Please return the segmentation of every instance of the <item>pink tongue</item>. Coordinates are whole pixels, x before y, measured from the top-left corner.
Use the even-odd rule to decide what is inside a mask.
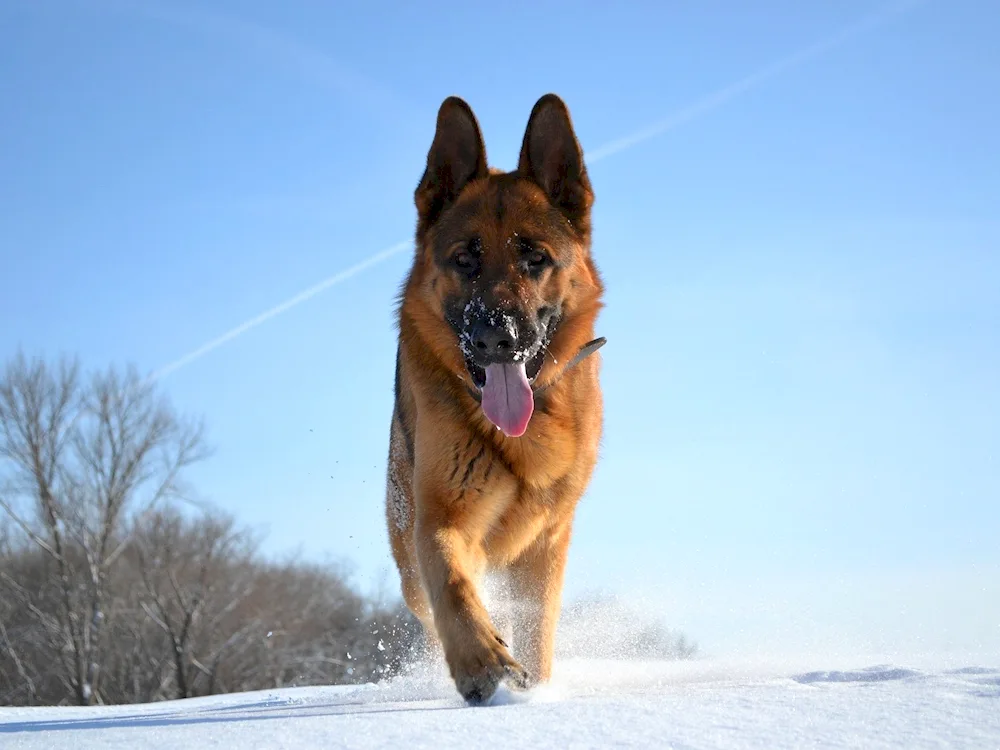
[[[519,437],[524,434],[533,411],[533,394],[527,378],[524,363],[516,364],[493,364],[486,367],[486,383],[482,390],[482,409],[489,420],[509,437]]]

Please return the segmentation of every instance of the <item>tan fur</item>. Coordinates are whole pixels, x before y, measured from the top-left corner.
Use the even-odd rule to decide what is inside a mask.
[[[487,168],[477,123],[465,102],[453,97],[443,102],[426,172],[415,194],[419,217],[415,258],[401,295],[395,405],[390,440],[387,504],[389,536],[407,604],[441,648],[459,692],[469,700],[488,699],[505,676],[520,685],[549,679],[566,561],[576,505],[588,485],[597,457],[602,425],[602,403],[596,354],[567,372],[564,365],[593,337],[603,287],[590,253],[590,185],[564,103],[549,94],[533,109],[517,172],[505,173]],[[472,383],[454,328],[447,323],[447,304],[462,294],[463,279],[440,260],[451,247],[474,235],[482,239],[484,265],[479,284],[488,284],[502,300],[529,310],[557,304],[562,316],[534,385],[552,384],[539,399],[524,436],[511,439],[492,426],[468,391]],[[478,588],[487,570],[505,576],[513,606],[514,655],[503,640],[482,601]],[[531,237],[561,264],[533,279],[521,272],[510,238]]]

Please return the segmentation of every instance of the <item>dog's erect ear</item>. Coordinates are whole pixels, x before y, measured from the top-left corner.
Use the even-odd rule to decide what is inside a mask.
[[[519,160],[518,171],[538,184],[548,196],[551,202],[565,214],[579,231],[589,231],[589,213],[593,200],[593,194],[584,162],[582,150],[575,135],[568,109],[560,97],[554,94],[547,94],[538,100],[531,113],[524,137]]]
[[[438,112],[435,136],[427,157],[427,166],[415,193],[415,201],[419,217],[418,234],[422,234],[438,217],[443,209],[456,199],[463,188],[472,180],[488,174],[484,143],[478,123],[469,105],[459,97],[451,96],[444,100]]]

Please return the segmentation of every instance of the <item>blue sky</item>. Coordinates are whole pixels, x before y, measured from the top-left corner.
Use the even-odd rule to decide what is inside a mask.
[[[567,581],[568,596],[598,587],[641,593],[710,649],[827,638],[882,647],[903,637],[940,648],[1000,643],[1000,141],[998,7],[992,2],[795,2],[435,4],[433,12],[402,3],[92,0],[9,0],[0,6],[0,73],[5,103],[0,125],[0,354],[76,352],[89,365],[134,363],[146,373],[159,370],[292,296],[413,236],[413,199],[441,99],[452,93],[466,97],[480,118],[492,164],[513,168],[530,107],[547,90],[565,97],[586,153],[595,155],[595,253],[609,290],[602,319],[606,429],[601,464],[579,512]],[[405,249],[173,370],[161,382],[180,410],[205,417],[217,454],[190,474],[202,494],[268,534],[267,551],[349,560],[361,582],[395,584],[381,516],[395,342],[390,308],[410,255]]]

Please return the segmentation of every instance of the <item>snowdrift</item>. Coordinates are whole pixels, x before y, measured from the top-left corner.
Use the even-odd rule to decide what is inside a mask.
[[[819,659],[797,663],[727,662],[710,659],[652,662],[569,659],[558,662],[552,684],[523,694],[501,689],[490,706],[466,707],[439,666],[415,668],[411,673],[378,685],[300,688],[217,696],[140,706],[0,709],[0,746],[6,750],[77,748],[148,750],[164,748],[413,748],[517,746],[553,748],[612,747],[711,748],[1000,748],[1000,658],[979,656],[973,661],[957,656],[882,663],[853,660],[832,665]]]

